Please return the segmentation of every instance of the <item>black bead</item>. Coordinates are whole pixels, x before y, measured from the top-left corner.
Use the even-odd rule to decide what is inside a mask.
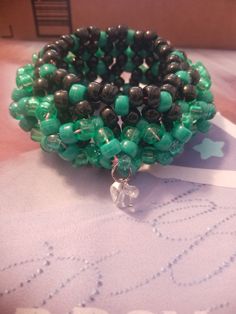
[[[86,74],[87,79],[90,81],[95,81],[97,78],[97,73],[94,71],[88,71]]]
[[[125,25],[118,25],[117,28],[118,38],[121,39],[126,39],[127,34],[128,30],[128,27]]]
[[[102,61],[108,66],[110,66],[113,62],[113,56],[110,55],[110,54],[106,54],[102,57]]]
[[[54,93],[54,98],[55,106],[59,109],[64,109],[68,107],[68,94],[66,90],[59,90]]]
[[[67,123],[72,121],[72,116],[70,112],[69,111],[65,109],[60,109],[62,110],[58,111],[58,116],[57,116],[58,118],[62,124]]]
[[[172,85],[177,88],[181,87],[182,85],[182,81],[177,75],[173,74],[169,74],[165,76],[163,80],[164,85],[165,84],[169,84]]]
[[[60,55],[61,49],[54,43],[50,43],[46,44],[43,48],[43,51],[46,52],[48,50],[52,50],[50,49],[56,50]]]
[[[163,44],[163,45],[158,46],[158,48],[157,52],[161,58],[167,57],[165,56],[168,55],[173,49],[171,45],[167,44]]]
[[[127,40],[118,40],[120,41],[116,42],[115,46],[117,50],[117,51],[121,52],[127,49],[128,45],[126,41]]]
[[[134,126],[137,124],[141,117],[139,110],[138,110],[135,108],[133,108],[129,113],[121,118],[125,125],[129,125]]]
[[[160,95],[160,90],[157,86],[153,85],[148,85],[144,87],[143,92],[144,96],[144,100],[145,104],[146,104],[150,107],[155,108],[159,105]]]
[[[88,53],[94,54],[98,49],[98,42],[96,41],[92,42],[89,42],[87,46],[86,47]]]
[[[90,35],[89,31],[86,27],[82,27],[77,29],[76,30],[74,33],[80,40],[83,43],[88,41],[90,37]]]
[[[60,69],[57,69],[54,73],[52,78],[52,82],[58,86],[61,86],[62,84],[63,78],[69,73],[64,69],[58,68]]]
[[[112,128],[112,131],[116,138],[118,138],[119,137],[121,133],[121,129],[118,123]]]
[[[85,100],[84,100],[80,102],[76,104],[75,103],[74,109],[74,113],[78,115],[80,115],[84,117],[87,117],[93,114],[94,113],[94,109],[92,105],[89,101]]]
[[[183,96],[184,97],[186,101],[190,101],[195,99],[197,96],[196,90],[195,86],[188,84],[186,85],[182,88],[182,92]]]
[[[145,58],[145,62],[150,68],[152,66],[155,61],[154,57],[151,55],[147,56]]]
[[[98,41],[100,36],[100,29],[94,26],[89,26],[88,29],[90,36],[90,38],[94,41]]]
[[[171,54],[167,56],[165,60],[166,63],[170,63],[174,62],[177,63],[181,63],[182,61],[182,60],[179,56],[174,54]]]
[[[71,73],[69,74],[68,74],[64,77],[63,82],[63,89],[68,90],[69,90],[72,84],[80,83],[81,81],[81,77],[78,76],[72,73]]]
[[[106,53],[110,53],[113,48],[113,44],[111,40],[112,39],[108,39],[106,45],[105,45],[102,47],[100,48]]]
[[[100,83],[96,82],[93,82],[89,83],[87,90],[87,95],[88,99],[95,101],[99,101],[100,100],[100,96],[102,87]]]
[[[131,74],[131,80],[137,81],[137,82],[141,80],[143,73],[141,69],[139,68],[137,68],[133,70]]]
[[[121,77],[118,77],[114,79],[114,85],[115,85],[120,88],[121,87],[125,84],[125,80]]]
[[[116,113],[114,111],[110,106],[107,106],[103,108],[100,112],[100,114],[105,124],[106,125],[110,127],[114,127],[117,123],[118,121],[118,117]]]
[[[115,63],[111,66],[111,72],[116,75],[118,76],[121,75],[122,71],[123,72],[122,68],[119,64]]]
[[[145,72],[145,76],[148,82],[149,83],[153,83],[155,79],[155,77],[152,72],[151,69],[149,69]]]
[[[61,39],[60,39],[56,41],[55,42],[55,43],[59,49],[60,51],[61,56],[64,57],[66,56],[69,50],[69,44],[65,41]]]
[[[106,103],[109,104],[113,102],[118,92],[118,90],[117,86],[110,84],[105,84],[105,85],[102,90],[101,95],[102,100]]]
[[[112,41],[114,42],[115,41],[118,39],[118,31],[117,27],[108,27],[106,33],[107,31],[108,38]]]
[[[43,58],[38,58],[36,62],[35,63],[35,68],[42,66],[44,63]]]
[[[184,61],[181,63],[182,70],[187,71],[190,67],[188,63]]]
[[[127,61],[127,56],[124,54],[119,54],[116,58],[116,62],[120,67],[124,67]]]
[[[174,121],[178,120],[181,116],[181,110],[179,105],[175,104],[165,113],[165,115],[167,118],[168,119],[172,121]]]
[[[35,95],[40,96],[45,96],[45,94],[48,90],[49,89],[49,85],[48,81],[44,78],[39,78],[34,81],[34,85],[33,86]]]
[[[137,86],[138,87],[134,87],[130,88],[129,93],[129,99],[131,104],[135,106],[139,106],[143,104],[143,93],[142,88],[141,88]]]
[[[69,49],[72,49],[74,46],[74,39],[69,35],[63,35],[59,38],[65,41],[66,42],[67,42]]]
[[[138,46],[142,47],[144,43],[144,31],[137,30],[136,32],[135,30],[134,39],[134,43]]]
[[[149,122],[150,123],[158,123],[159,121],[159,119],[161,115],[155,108],[145,107],[142,110],[142,114],[143,118]]]
[[[182,70],[182,66],[181,64],[176,62],[171,62],[173,63],[169,63],[166,68],[165,71],[166,74],[173,73],[177,72],[178,71]]]
[[[59,59],[61,58],[57,51],[52,49],[51,49],[49,50],[48,50],[44,53],[43,58],[42,57],[44,63],[52,63],[52,62],[56,63],[61,60]]]
[[[174,86],[170,84],[165,84],[161,86],[161,90],[164,91],[166,91],[170,93],[172,97],[172,99],[175,99],[176,94],[177,90],[178,89]]]
[[[135,54],[132,58],[132,60],[133,64],[137,67],[141,65],[142,63],[143,65],[143,58],[139,55]]]
[[[87,62],[87,65],[91,68],[96,68],[96,67],[98,63],[98,58],[95,56],[93,56],[89,58]]]
[[[84,66],[84,62],[82,58],[81,57],[77,57],[77,56],[73,59],[72,64],[74,67],[75,67],[77,71],[82,71]]]
[[[157,34],[154,32],[150,30],[147,30],[144,34],[144,38],[146,42],[150,42],[154,41],[157,37]]]
[[[190,68],[188,72],[190,75],[192,84],[194,85],[198,84],[198,83],[200,79],[200,75],[198,71],[196,69]]]

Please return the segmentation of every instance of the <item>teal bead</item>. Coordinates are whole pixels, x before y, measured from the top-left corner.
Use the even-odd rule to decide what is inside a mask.
[[[124,70],[124,71],[128,72],[132,72],[134,70],[135,66],[130,58],[129,57],[125,65]]]
[[[84,100],[87,90],[86,86],[79,84],[73,84],[70,89],[69,92],[69,99],[72,104],[75,104],[83,100]]]
[[[203,101],[208,103],[212,103],[214,99],[212,92],[209,90],[198,90],[197,97],[197,98],[199,101]]]
[[[181,113],[185,113],[189,112],[189,108],[190,108],[189,102],[187,102],[183,100],[179,100],[177,103],[180,108]]]
[[[132,162],[131,157],[125,154],[121,153],[118,156],[118,169],[121,170],[130,170]]]
[[[24,117],[19,121],[19,125],[23,131],[27,132],[31,131],[33,127],[37,124],[37,120],[35,118],[31,117]]]
[[[191,80],[189,73],[187,71],[183,71],[182,70],[178,71],[175,73],[184,83],[185,84],[189,84]]]
[[[149,125],[149,123],[145,120],[141,118],[137,124],[136,125],[136,126],[140,132],[142,135],[146,129]]]
[[[178,140],[182,143],[185,143],[189,141],[192,136],[192,132],[188,129],[182,125],[178,124],[176,124],[172,130],[172,136]]]
[[[103,168],[111,170],[109,169],[112,169],[112,160],[110,159],[105,158],[102,156],[100,156],[99,161],[99,163]]]
[[[126,56],[130,59],[134,56],[135,53],[134,52],[131,48],[130,46],[124,51],[126,52],[124,52]]]
[[[193,126],[193,118],[191,114],[189,113],[184,113],[183,115],[182,113],[181,121],[182,125],[188,129],[192,130]]]
[[[76,36],[73,34],[69,35],[73,38],[74,44],[71,50],[72,52],[76,52],[80,45],[80,39]]]
[[[52,94],[48,94],[50,95],[47,95],[41,98],[41,102],[49,102],[50,104],[54,104],[54,95]]]
[[[18,101],[22,98],[27,96],[31,96],[32,94],[32,88],[14,88],[12,92],[11,98],[13,99],[11,100]]]
[[[16,76],[18,76],[26,74],[26,72],[24,68],[25,67],[21,67],[19,68],[18,68],[16,72]]]
[[[25,114],[25,108],[28,101],[29,97],[24,97],[22,98],[18,101],[19,111],[21,114]]]
[[[197,127],[198,131],[202,132],[203,133],[204,133],[208,132],[211,126],[211,123],[210,125],[209,121],[202,119],[201,119],[197,121]]]
[[[140,142],[141,138],[141,133],[138,128],[130,126],[125,127],[122,131],[121,136],[122,139],[126,139],[131,141],[137,144]]]
[[[140,153],[140,156],[137,156],[132,160],[131,169],[132,174],[134,175],[142,165],[142,156]]]
[[[86,152],[88,160],[89,163],[96,166],[99,164],[99,159],[101,154],[99,149],[95,144],[91,143],[92,144],[88,144],[85,149],[86,149]]]
[[[190,112],[193,119],[193,120],[197,120],[201,118],[203,114],[203,111],[201,106],[196,104],[194,106],[193,104],[190,108]]]
[[[154,147],[150,146],[147,146],[143,148],[142,155],[142,162],[146,164],[152,164],[156,162],[156,153]]]
[[[138,145],[136,143],[129,140],[124,140],[120,143],[121,147],[121,150],[128,155],[132,157],[135,157],[138,151]]]
[[[41,140],[43,136],[42,131],[41,133],[40,129],[36,128],[32,128],[30,132],[31,132],[31,136],[30,134],[32,140],[36,142],[41,142]]]
[[[184,55],[181,51],[177,50],[175,50],[171,52],[170,55],[176,55],[182,59],[182,60],[186,60],[185,56]]]
[[[39,98],[34,97],[30,97],[25,104],[24,109],[24,114],[28,116],[31,116],[36,117],[36,111],[40,103],[38,99]]]
[[[28,74],[24,74],[22,75],[16,76],[16,84],[18,88],[27,87],[27,86],[31,86],[33,85],[33,81],[32,77]]]
[[[57,67],[55,65],[51,64],[42,64],[44,65],[40,66],[39,71],[40,77],[44,78],[47,77],[51,76],[57,69]]]
[[[74,132],[74,124],[70,122],[71,123],[67,123],[60,126],[59,130],[59,134],[60,138],[64,143],[69,144],[76,143],[78,140],[77,136]]]
[[[61,139],[60,139],[58,134],[53,134],[45,137],[45,142],[48,148],[53,151],[58,151],[62,149],[63,148]]]
[[[47,144],[47,138],[46,136],[42,136],[40,143],[40,146],[43,151],[48,152],[53,152],[53,148],[52,150]]]
[[[134,40],[135,32],[133,29],[128,29],[127,36],[127,42],[129,45],[133,44]]]
[[[160,94],[160,98],[159,107],[157,109],[159,112],[163,112],[167,111],[171,108],[173,101],[172,97],[170,93],[166,91],[161,91]]]
[[[73,161],[76,157],[78,154],[80,150],[80,149],[76,144],[72,144],[70,145],[69,145],[63,150],[58,153],[59,156],[64,160],[69,161]]]
[[[35,65],[36,61],[37,63],[38,57],[37,53],[33,53],[32,56],[32,64]]]
[[[164,165],[168,165],[172,163],[173,161],[173,156],[168,152],[163,152],[159,151],[161,152],[158,151],[156,154],[156,161],[161,164]]]
[[[85,149],[80,148],[78,152],[76,157],[73,163],[73,166],[76,167],[80,167],[88,164],[88,159]]]
[[[76,135],[79,140],[84,141],[88,140],[94,137],[95,133],[95,129],[94,125],[90,119],[80,119],[75,122],[74,130],[75,128]]]
[[[129,112],[129,97],[125,95],[119,95],[115,100],[115,104],[114,108],[116,113],[121,116],[124,116],[128,114]]]
[[[214,104],[210,103],[209,103],[207,107],[206,119],[211,119],[215,116],[216,112],[216,108]]]
[[[60,125],[60,121],[58,119],[54,118],[50,118],[48,119],[40,122],[40,128],[43,134],[45,135],[49,135],[57,133],[59,130]]]
[[[101,128],[95,132],[94,140],[97,146],[100,146],[104,144],[109,142],[110,140],[114,139],[114,135],[112,131],[107,127],[103,127]]]
[[[156,124],[149,124],[143,131],[143,139],[146,143],[151,144],[153,144],[160,140],[161,134],[162,136],[162,131],[160,126]]]
[[[105,144],[103,144],[100,148],[102,155],[107,159],[111,158],[118,154],[121,150],[121,146],[119,141],[115,138],[109,142]]]
[[[15,119],[19,120],[23,118],[23,116],[20,110],[19,104],[16,102],[12,102],[9,107],[9,112],[11,116]]]
[[[174,140],[171,145],[169,149],[170,154],[174,156],[178,155],[182,153],[184,149],[184,147],[183,143],[179,142],[181,141],[175,140]]]
[[[105,31],[100,31],[100,34],[98,42],[99,47],[104,47],[106,45],[107,41],[107,35]]]
[[[194,64],[192,64],[192,67],[197,70],[200,74],[200,76],[206,78],[210,80],[210,75],[208,71],[205,66],[204,66],[202,62],[198,61]]]
[[[97,66],[96,65],[96,70],[98,75],[102,75],[106,73],[107,71],[107,67],[103,61],[99,60]]]
[[[197,83],[197,88],[201,90],[209,90],[211,86],[211,80],[207,79],[209,78],[201,77],[198,84]]]
[[[158,76],[159,72],[159,63],[157,62],[155,63],[151,66],[151,71],[154,76]]]
[[[157,150],[162,151],[168,151],[173,141],[173,138],[170,133],[167,132],[166,131],[158,142],[154,143],[154,146]]]
[[[54,104],[51,103],[46,101],[42,101],[44,102],[39,103],[35,111],[35,115],[37,119],[41,121],[45,120],[47,115],[51,116],[49,118],[56,117],[57,111],[57,110],[54,105]]]
[[[94,126],[95,130],[97,130],[103,127],[104,125],[103,119],[99,116],[95,116],[91,117],[91,120]]]
[[[34,70],[34,66],[30,63],[29,63],[25,65],[24,65],[23,69],[24,67],[24,74],[28,74],[32,76]]]

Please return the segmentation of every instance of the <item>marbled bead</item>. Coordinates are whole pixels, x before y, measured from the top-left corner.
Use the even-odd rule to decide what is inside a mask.
[[[51,64],[47,63],[49,64],[44,64],[40,67],[39,71],[40,77],[44,77],[42,78],[48,77],[53,75],[53,74],[57,69],[57,67],[55,65]]]
[[[19,107],[19,104],[16,102],[12,102],[9,107],[9,111],[11,116],[15,119],[19,120],[23,117]]]
[[[60,121],[58,119],[54,118],[49,118],[49,119],[41,121],[40,126],[40,128],[43,134],[45,135],[49,135],[57,133],[59,129],[60,125]]]
[[[64,143],[69,144],[76,143],[78,140],[77,136],[74,132],[74,125],[71,121],[70,123],[66,123],[60,126],[59,130],[59,134],[60,138]]]
[[[73,84],[70,89],[69,92],[69,99],[72,104],[75,104],[83,100],[85,97],[87,90],[86,86],[79,84]]]
[[[116,155],[121,151],[121,146],[119,141],[115,138],[113,139],[107,143],[102,145],[100,148],[101,152],[104,157],[108,159],[111,158]]]
[[[156,159],[156,153],[154,147],[150,146],[147,146],[143,148],[142,155],[142,159],[143,163],[150,164],[151,164],[155,163]]]

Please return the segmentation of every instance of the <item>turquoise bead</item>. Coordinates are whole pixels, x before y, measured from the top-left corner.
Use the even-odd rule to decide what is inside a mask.
[[[130,58],[129,57],[125,65],[124,70],[125,71],[130,73],[131,72],[134,70],[135,66]]]
[[[197,83],[197,88],[201,90],[209,90],[211,86],[211,80],[210,80],[207,78],[201,77],[198,84]]]
[[[181,113],[185,113],[189,112],[189,108],[190,108],[189,102],[187,102],[183,100],[180,100],[176,103],[179,105]]]
[[[41,120],[40,128],[41,130],[44,135],[49,135],[57,133],[59,130],[60,125],[60,121],[57,119],[53,118],[49,118],[49,119],[42,121]]]
[[[100,148],[102,155],[107,159],[111,158],[118,154],[121,150],[121,146],[119,141],[115,138],[109,142],[105,144],[103,144]]]
[[[91,120],[94,126],[95,130],[97,130],[103,127],[104,125],[103,119],[99,116],[95,116],[91,117]]]
[[[156,153],[154,147],[150,146],[147,146],[143,148],[142,155],[142,159],[143,163],[150,164],[151,164],[155,163],[156,159]]]
[[[182,70],[178,71],[175,73],[184,83],[185,84],[189,84],[191,80],[189,73],[187,71],[183,71]]]
[[[96,144],[96,145],[100,146],[106,143],[107,143],[114,138],[114,135],[112,131],[107,127],[102,127],[95,133],[94,140]]]
[[[25,104],[24,110],[24,114],[28,116],[32,116],[36,117],[36,111],[40,103],[38,99],[39,98],[34,97],[30,97]]]
[[[43,136],[42,131],[41,133],[40,129],[36,128],[32,128],[30,132],[31,133],[30,135],[32,140],[36,142],[41,142],[41,140]]]
[[[127,36],[127,42],[130,46],[134,41],[135,31],[132,29],[128,29]]]
[[[55,65],[51,64],[43,64],[39,69],[40,78],[41,77],[43,78],[51,76],[57,69],[57,67]]]
[[[62,125],[61,125],[59,129],[59,134],[60,138],[64,143],[69,144],[76,143],[78,140],[77,136],[74,132],[74,124],[72,123],[67,123]]]
[[[52,103],[45,101],[41,102],[41,104],[40,102],[35,111],[35,115],[37,119],[41,121],[45,120],[47,115],[49,115],[52,119],[52,117],[56,117],[57,111],[55,107]]]
[[[93,165],[97,165],[99,164],[99,160],[101,153],[100,155],[100,151],[99,149],[95,144],[91,143],[92,144],[87,145],[85,149],[86,149],[87,159],[88,157],[88,162]]]
[[[140,142],[141,138],[141,133],[138,128],[130,126],[125,127],[122,131],[121,136],[122,139],[127,139],[137,144]]]
[[[198,90],[197,97],[198,100],[203,101],[209,103],[213,102],[214,99],[213,96],[212,92],[209,90]]]
[[[138,149],[138,145],[136,143],[129,140],[124,140],[120,143],[121,147],[121,150],[128,155],[132,157],[135,157],[137,153]]]
[[[50,150],[55,151],[59,151],[63,146],[61,144],[61,139],[60,139],[58,134],[51,134],[53,135],[46,136],[45,139],[45,144]]]
[[[172,55],[176,55],[182,59],[183,60],[185,60],[186,59],[184,55],[181,51],[177,50],[172,51],[170,54]]]
[[[75,128],[76,135],[79,140],[84,141],[88,140],[94,137],[95,133],[95,129],[94,125],[90,119],[80,119],[82,120],[77,120],[75,123],[74,130]]]
[[[165,132],[161,138],[159,142],[154,143],[154,146],[157,150],[162,151],[168,151],[172,143],[173,139],[173,138],[170,133]]]
[[[79,84],[73,84],[70,89],[69,92],[69,99],[72,104],[75,104],[83,100],[85,97],[87,90],[86,86]]]
[[[193,126],[193,118],[191,114],[189,113],[184,113],[183,115],[182,113],[181,121],[182,125],[188,129],[192,130]]]
[[[159,63],[157,62],[153,64],[151,68],[151,71],[154,76],[158,76],[159,70]]]
[[[112,160],[110,159],[105,158],[102,156],[100,156],[99,159],[99,163],[103,168],[111,170],[109,169],[112,169]]]
[[[107,67],[103,61],[99,60],[96,68],[98,75],[102,75],[106,73],[107,71]]]
[[[127,115],[129,112],[129,97],[125,95],[121,95],[117,96],[117,97],[115,101],[115,108],[114,106],[115,111],[118,115],[123,116]]]
[[[35,118],[31,117],[24,117],[19,121],[19,125],[21,128],[22,129],[27,132],[31,131],[33,127],[37,124],[37,120]]]
[[[156,155],[156,161],[163,165],[167,165],[172,163],[173,162],[173,158],[171,154],[168,152],[157,152]]]
[[[205,133],[208,132],[211,126],[211,123],[210,125],[209,121],[202,119],[200,120],[198,120],[197,123],[197,127],[198,131],[203,132],[201,133]]]
[[[125,154],[121,153],[118,156],[118,169],[121,170],[129,170],[131,167],[132,162],[131,157]]]
[[[136,126],[140,132],[142,135],[146,129],[149,125],[149,123],[145,120],[141,118],[137,124],[136,125]]]
[[[75,159],[73,163],[73,166],[76,167],[80,167],[88,164],[88,158],[85,150],[83,149],[79,149],[79,150]]]
[[[174,156],[175,156],[182,153],[184,149],[184,147],[183,143],[179,142],[181,141],[175,140],[174,140],[171,145],[169,149],[170,154]]]
[[[13,89],[11,97],[13,99],[11,100],[18,101],[22,98],[27,96],[31,96],[32,94],[32,87],[28,88],[19,88],[21,89],[15,88]]]
[[[166,91],[161,91],[160,94],[160,98],[159,107],[157,109],[159,112],[163,112],[167,111],[171,108],[173,100],[172,101],[172,97],[170,93]]]
[[[172,133],[173,137],[180,141],[181,143],[185,143],[189,141],[192,136],[192,132],[190,130],[183,126],[179,124],[176,124],[172,130]]]
[[[9,107],[9,111],[11,116],[15,119],[19,120],[23,118],[23,117],[20,110],[19,105],[17,102],[12,102]]]
[[[161,134],[162,134],[161,127],[159,125],[155,124],[150,124],[146,126],[146,127],[143,131],[143,139],[146,143],[151,144],[153,144],[160,140]]]
[[[33,82],[33,81],[32,77],[28,74],[24,74],[22,75],[16,76],[16,83],[18,88],[26,87],[28,86],[32,86]]]
[[[105,31],[101,31],[100,34],[98,42],[99,47],[104,47],[106,45],[107,41],[107,35]]]
[[[80,150],[80,149],[76,144],[72,144],[70,145],[69,145],[63,150],[58,153],[59,156],[63,159],[69,161],[73,161],[76,157],[78,154]]]
[[[196,120],[200,119],[203,114],[203,111],[201,106],[196,104],[194,105],[192,105],[190,109],[191,117],[192,115],[193,120]]]

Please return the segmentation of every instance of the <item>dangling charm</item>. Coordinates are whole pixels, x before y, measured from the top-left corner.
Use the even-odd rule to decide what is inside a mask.
[[[111,174],[115,182],[111,185],[110,190],[111,196],[113,201],[116,205],[118,208],[123,209],[129,207],[130,211],[134,212],[133,201],[134,200],[138,197],[139,193],[139,189],[135,186],[129,185],[128,182],[130,178],[131,174],[131,169],[128,176],[129,177],[124,178],[120,177],[121,178],[117,178],[115,173],[117,168],[117,164],[115,164],[112,169]]]

